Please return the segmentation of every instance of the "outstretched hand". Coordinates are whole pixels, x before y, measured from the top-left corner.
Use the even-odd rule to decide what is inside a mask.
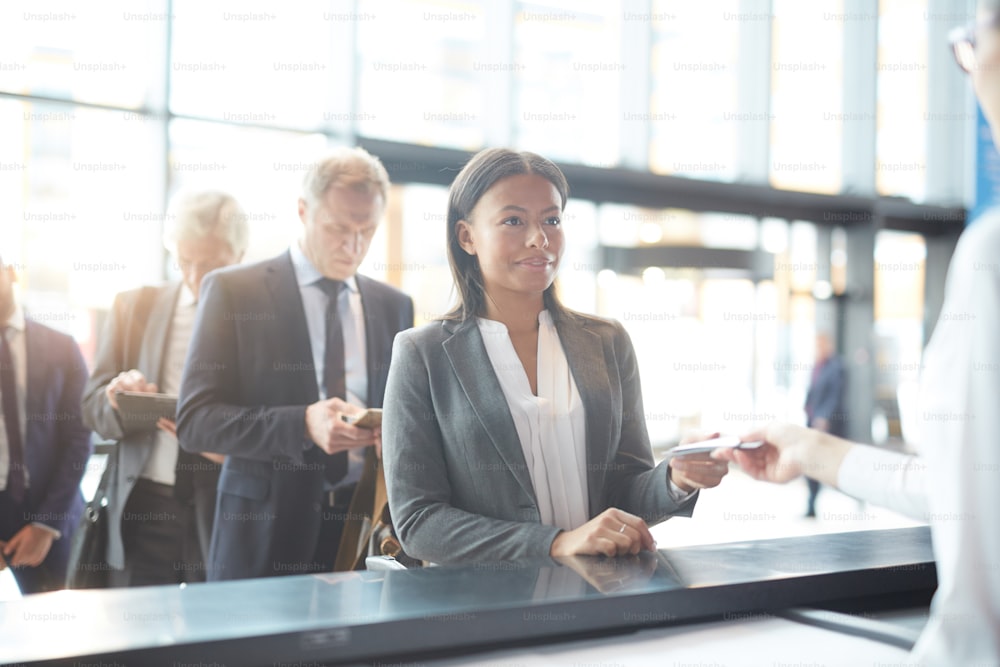
[[[776,483],[784,483],[805,475],[835,487],[841,461],[846,453],[853,445],[849,442],[803,426],[776,422],[741,436],[743,442],[763,440],[765,444],[755,449],[717,449],[710,454],[715,460],[736,462],[751,478]]]

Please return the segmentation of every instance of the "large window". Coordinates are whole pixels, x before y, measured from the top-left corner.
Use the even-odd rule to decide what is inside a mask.
[[[350,64],[337,49],[350,25],[338,19],[334,10],[315,2],[276,4],[258,0],[248,2],[227,0],[207,3],[190,0],[171,0],[173,13],[170,73],[170,106],[173,113],[224,120],[228,122],[312,129],[328,126],[335,131],[343,124],[338,122],[349,109]]]
[[[474,150],[482,146],[485,140],[485,126],[496,116],[504,116],[503,111],[490,108],[491,93],[511,71],[509,63],[490,56],[486,10],[482,3],[452,0],[407,1],[403,0],[359,0],[357,15],[358,46],[357,75],[359,97],[356,114],[359,131],[363,134],[422,144],[446,146]]]
[[[300,228],[295,206],[303,170],[327,146],[353,143],[358,136],[472,150],[502,142],[562,161],[596,166],[645,165],[655,172],[726,181],[739,179],[746,164],[766,164],[771,184],[783,188],[836,194],[842,188],[844,122],[873,123],[874,186],[882,193],[923,198],[925,171],[895,167],[923,164],[940,124],[926,122],[930,62],[946,56],[944,43],[929,43],[929,1],[882,0],[871,14],[852,13],[855,5],[838,0],[817,3],[722,0],[701,3],[529,0],[354,0],[329,6],[315,1],[279,8],[268,2],[116,1],[96,6],[54,1],[36,9],[19,2],[0,7],[5,32],[0,51],[0,189],[5,223],[0,228],[3,258],[19,268],[21,291],[33,310],[92,346],[97,311],[107,308],[115,292],[176,275],[161,243],[166,202],[181,189],[216,188],[231,191],[249,212],[251,228],[250,261],[285,249]],[[788,327],[756,327],[753,341],[733,347],[752,360],[734,365],[738,385],[760,400],[768,382],[766,365],[800,358],[811,345],[815,276],[790,269],[763,283],[654,265],[637,275],[609,275],[599,264],[600,246],[638,247],[662,244],[766,250],[791,267],[816,243],[812,236],[800,243],[799,225],[675,209],[652,210],[574,198],[566,212],[568,246],[559,288],[567,304],[612,315],[659,302],[679,319],[670,325],[682,331],[687,317],[710,329],[712,309],[731,302],[777,308]],[[441,313],[450,303],[450,279],[443,248],[444,187],[408,183],[396,188],[363,270],[417,294],[421,322]],[[844,65],[845,43],[859,22],[877,21],[876,78],[867,121],[842,114],[858,65]],[[778,384],[798,393],[808,378],[782,376]],[[747,101],[746,92],[765,68],[761,97]],[[712,336],[707,329],[695,337],[698,344]],[[956,19],[968,9],[955,0]],[[894,329],[888,337],[914,338]]]
[[[618,3],[599,0],[551,0],[544,2],[518,2],[515,18],[513,71],[514,87],[512,112],[515,144],[521,148],[541,153],[551,158],[605,167],[616,166],[619,161],[620,86],[628,64],[622,60],[620,24],[623,16]]]
[[[924,198],[927,174],[928,108],[927,0],[879,0],[876,172],[876,189],[882,194],[905,196],[919,201]],[[943,49],[943,45],[934,45],[938,49]]]
[[[0,24],[3,28],[0,44],[0,90],[11,93],[48,97],[133,109],[160,103],[162,72],[165,55],[166,0],[112,0],[85,5],[67,0],[51,0],[43,3],[6,2],[0,10]]]
[[[741,110],[738,105],[737,85],[740,74],[739,49],[741,26],[746,19],[737,0],[706,3],[681,3],[659,0],[653,3],[650,99],[650,169],[656,172],[681,175],[704,179],[733,180],[737,174],[737,132],[740,127],[747,127],[754,131],[766,131],[766,116]],[[752,15],[752,21],[768,21],[769,14]]]
[[[774,0],[771,81],[771,116],[770,181],[775,187],[837,194],[841,188],[842,134],[844,73],[842,66],[844,45],[843,35],[844,11],[842,2],[803,3],[792,0]]]
[[[859,14],[857,1],[747,0],[342,0],[277,4],[263,0],[113,0],[97,2],[0,3],[0,256],[18,270],[20,294],[34,317],[73,334],[91,360],[101,318],[116,292],[178,276],[161,242],[167,201],[180,190],[211,188],[232,192],[248,212],[251,234],[247,262],[285,250],[301,229],[296,206],[303,171],[328,146],[401,142],[389,171],[414,176],[396,184],[361,272],[400,287],[415,298],[418,325],[439,316],[454,302],[444,234],[448,182],[460,165],[439,166],[443,148],[472,151],[499,144],[530,150],[571,165],[642,170],[690,179],[654,179],[690,189],[683,196],[723,191],[755,206],[775,193],[740,187],[746,178],[784,190],[838,194],[846,187],[921,200],[928,191],[924,164],[941,152],[951,173],[965,174],[956,152],[939,150],[958,134],[928,116],[928,109],[965,125],[965,100],[932,76],[948,56],[939,21],[963,22],[968,0],[882,0]],[[742,432],[747,425],[771,419],[802,421],[817,329],[829,328],[834,296],[845,291],[845,250],[813,223],[682,209],[690,203],[660,202],[664,208],[640,208],[599,186],[581,194],[571,170],[559,293],[568,307],[622,320],[640,359],[647,423],[655,445],[669,444],[693,427]],[[874,379],[891,434],[898,425],[890,405],[895,391],[902,405],[920,355],[924,247],[920,238],[882,232],[875,250],[874,301],[876,343],[867,362],[881,364]],[[773,272],[655,261],[614,271],[602,264],[606,253],[662,248],[712,256],[751,256],[774,262]],[[699,503],[699,512],[723,514],[760,490],[729,486]],[[697,524],[731,540],[733,525],[707,522],[701,513]],[[650,196],[649,173],[634,174],[638,193]],[[406,169],[420,162],[425,155],[439,167]],[[949,195],[962,195],[962,177],[956,177]],[[715,206],[708,193],[700,207]]]

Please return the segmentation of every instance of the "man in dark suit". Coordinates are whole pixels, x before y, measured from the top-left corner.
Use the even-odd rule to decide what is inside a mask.
[[[21,592],[27,594],[59,589],[64,585],[72,535],[80,519],[84,505],[79,485],[92,450],[89,432],[82,422],[80,400],[88,369],[73,338],[26,318],[13,294],[14,268],[0,262],[0,443],[0,568],[10,565]]]
[[[350,500],[365,467],[376,465],[372,445],[380,445],[380,432],[348,425],[341,417],[382,405],[393,337],[413,324],[413,301],[396,289],[355,273],[370,245],[386,203],[389,178],[380,162],[361,148],[339,150],[315,164],[306,175],[298,208],[303,227],[301,237],[288,252],[257,264],[215,272],[207,277],[183,378],[178,413],[178,430],[183,448],[227,455],[220,480],[215,527],[210,550],[209,580],[224,580],[332,570]]]
[[[117,464],[108,489],[109,528],[106,558],[111,568],[109,582],[114,587],[172,584],[205,581],[205,566],[214,517],[216,490],[222,456],[190,454],[179,449],[173,420],[161,420],[159,427],[127,431],[119,413],[118,391],[177,394],[193,326],[202,278],[211,270],[238,263],[247,249],[249,233],[246,215],[233,197],[220,191],[198,191],[176,196],[171,204],[165,241],[182,274],[182,281],[128,291],[117,296],[100,341],[93,372],[83,398],[84,415],[88,425],[105,438],[117,441]]]
[[[836,354],[832,338],[827,334],[822,333],[816,336],[815,363],[805,405],[808,426],[841,437],[846,437],[846,428],[847,424],[844,399],[845,373],[842,361]],[[815,505],[821,484],[812,478],[806,477],[809,493],[806,517],[816,517]]]

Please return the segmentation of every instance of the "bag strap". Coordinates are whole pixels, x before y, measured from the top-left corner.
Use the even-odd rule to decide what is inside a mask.
[[[367,549],[367,543],[378,516],[372,514],[376,495],[377,479],[382,479],[384,488],[384,480],[381,470],[381,461],[375,455],[374,448],[370,448],[366,453],[363,472],[351,500],[334,563],[334,572],[362,569]],[[365,540],[360,539],[364,532]]]
[[[381,459],[377,459],[374,484],[374,497],[372,505],[372,517],[364,538],[361,544],[369,546],[374,536],[385,528],[391,526],[387,521],[388,511],[388,504],[385,477]],[[366,550],[359,554],[354,569],[365,569]],[[396,555],[385,553],[382,544],[374,546],[375,555]]]

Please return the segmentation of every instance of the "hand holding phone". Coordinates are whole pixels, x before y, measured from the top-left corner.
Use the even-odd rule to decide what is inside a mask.
[[[377,408],[368,408],[358,413],[349,415],[345,414],[341,415],[342,420],[359,428],[369,429],[373,429],[381,426],[382,410]]]

